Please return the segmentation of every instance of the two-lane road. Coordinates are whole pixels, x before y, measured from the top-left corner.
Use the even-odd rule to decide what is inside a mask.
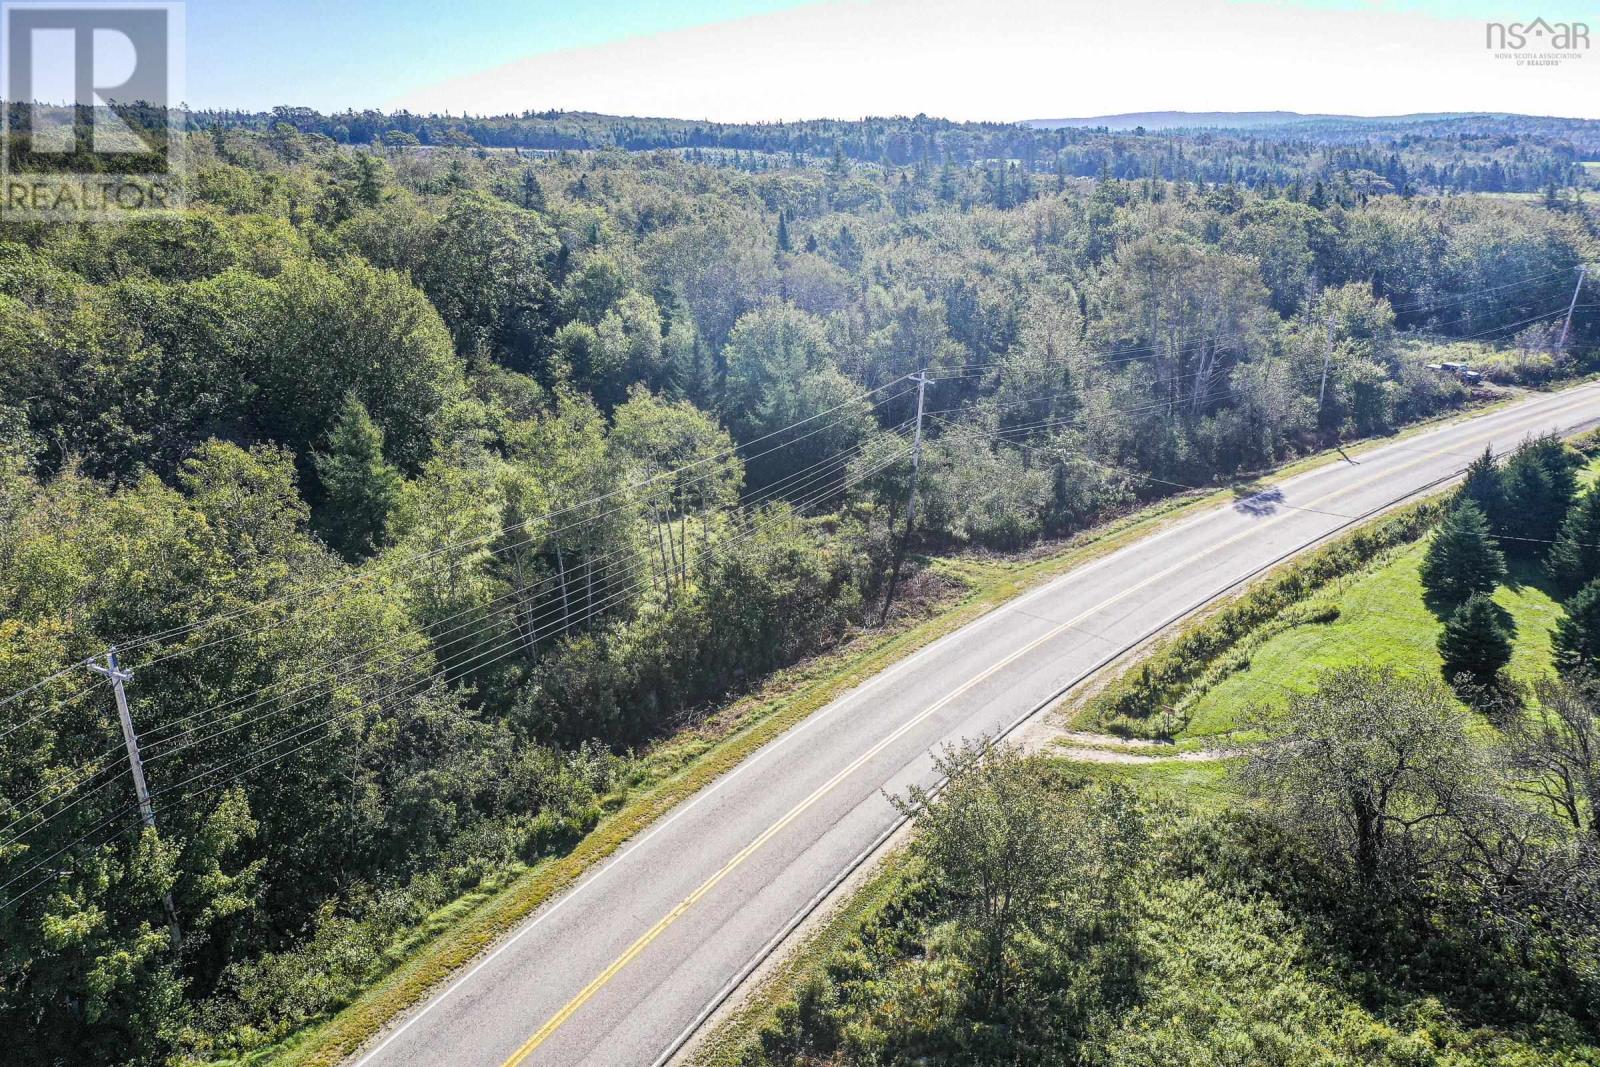
[[[1458,474],[1487,443],[1502,452],[1529,434],[1574,431],[1600,420],[1599,383],[1523,400],[1497,411],[1414,436],[1289,479],[1272,492],[1200,514],[1073,571],[988,614],[882,673],[785,733],[677,809],[540,913],[355,1059],[363,1067],[500,1067],[511,1064],[622,1067],[653,1065],[790,922],[898,821],[884,794],[934,780],[931,754],[941,743],[1002,731],[1173,621],[1335,531]]]

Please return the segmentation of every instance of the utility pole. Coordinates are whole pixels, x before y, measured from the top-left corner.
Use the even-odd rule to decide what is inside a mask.
[[[1557,357],[1564,351],[1569,335],[1573,316],[1580,293],[1586,279],[1587,265],[1579,267],[1579,277],[1572,296],[1555,353]]]
[[[143,826],[153,829],[156,825],[155,814],[145,777],[138,741],[125,692],[125,684],[135,677],[131,671],[121,668],[114,646],[106,654],[106,663],[102,665],[92,661],[87,664],[89,669],[108,678],[112,683]],[[181,935],[171,894],[166,892],[163,900],[173,937],[173,947],[175,951],[181,947]]]
[[[920,371],[915,378],[918,384],[916,420],[914,434],[911,481],[907,504],[907,513],[905,529],[900,545],[896,553],[879,623],[880,628],[885,624],[891,607],[902,563],[914,522],[920,467],[925,391],[927,380],[926,371]]]

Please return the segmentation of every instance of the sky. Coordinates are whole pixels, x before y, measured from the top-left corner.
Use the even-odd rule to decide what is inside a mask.
[[[1585,0],[1087,0],[660,0],[654,4],[619,0],[446,0],[187,0],[188,97],[195,108],[305,105],[325,111],[371,107],[481,114],[548,108],[739,122],[922,113],[955,119],[1009,121],[1155,110],[1285,110],[1375,115],[1441,111],[1503,111],[1600,118],[1600,48],[1549,66],[1520,65],[1485,48],[1485,21],[1586,21],[1600,40],[1600,12]]]

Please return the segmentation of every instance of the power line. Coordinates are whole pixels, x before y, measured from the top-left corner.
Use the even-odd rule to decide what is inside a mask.
[[[498,529],[494,532],[401,558],[381,558],[369,567],[331,581],[261,601],[210,618],[123,642],[119,647],[128,652],[239,618],[381,576],[389,569],[412,564],[496,540],[518,530],[632,492],[714,462],[732,463],[740,451],[835,413],[906,381],[907,376],[903,376],[790,424],[678,468],[663,471],[634,483]],[[178,649],[137,664],[141,669],[209,647],[283,625],[282,619],[238,634],[230,634],[210,642]],[[82,667],[87,659],[64,668],[18,692],[0,699],[2,707]],[[798,443],[839,424],[840,418],[808,432],[743,458],[753,460]],[[0,740],[50,712],[46,709],[0,734]],[[890,403],[912,391],[909,386],[895,394],[869,404],[869,409]],[[590,521],[616,512],[619,508],[584,521]]]
[[[204,727],[197,726],[176,734],[171,732],[175,726],[209,715],[215,721],[223,710],[253,695],[259,696],[290,681],[307,678],[342,661],[346,664],[329,676],[319,677],[286,692],[285,696],[335,683],[348,674],[372,667],[371,663],[365,664],[354,662],[361,654],[378,650],[382,645],[375,645],[361,651],[347,654],[319,667],[315,667],[250,693],[242,694],[223,704],[193,713],[163,727],[166,733],[155,741],[154,745],[165,745],[190,735]],[[608,574],[601,589],[602,601],[596,606],[591,600],[577,617],[567,615],[558,623],[548,623],[561,608],[557,605],[549,605],[529,618],[530,633],[511,635],[510,640],[534,642],[560,629],[576,626],[625,598],[639,585],[638,579],[613,592],[611,579]],[[811,468],[805,468],[763,491],[768,500],[775,498],[778,493],[801,493],[801,498],[795,505],[796,510],[803,510],[838,492],[842,488],[826,483],[832,472],[826,469],[806,475]],[[443,655],[446,649],[468,639],[471,635],[465,635],[448,642],[438,643],[441,637],[475,626],[481,628],[511,615],[509,608],[484,614],[485,609],[497,602],[517,598],[529,590],[514,588],[485,605],[478,605],[451,618],[472,614],[474,618],[445,632],[419,635],[433,639],[435,655]],[[853,454],[860,453],[864,446],[858,446],[811,466],[816,467],[823,463],[845,464]],[[857,481],[900,459],[900,453],[895,453],[877,466],[853,477]],[[380,657],[380,664],[391,663],[409,657],[410,651],[402,649]],[[464,665],[457,659],[443,664],[442,671],[461,671]],[[268,702],[263,698],[236,715],[246,715]],[[174,750],[164,749],[149,759],[151,763],[172,754]],[[747,525],[747,532],[753,532],[760,522],[759,516],[754,516]],[[644,570],[646,565],[641,561],[628,569],[635,572]],[[735,526],[735,534],[726,543],[735,543],[742,537]],[[473,652],[483,645],[480,639]],[[37,827],[29,827],[25,832],[31,832]],[[662,580],[669,580],[664,571]]]
[[[637,489],[642,486],[666,479],[668,477],[675,477],[681,474],[686,470],[706,462],[717,457],[707,457],[699,461],[686,467],[662,472],[648,479],[640,485],[625,487],[623,489],[615,490],[610,493],[571,505],[561,511],[574,511],[579,508],[604,499],[608,496],[613,496],[627,489]],[[518,589],[513,589],[502,597],[490,602],[490,605],[508,597],[526,597],[529,593],[549,584],[555,580],[555,576],[550,576],[535,584],[531,587],[526,587]],[[456,545],[446,546],[423,555],[428,556],[435,556],[453,548],[463,547],[466,545],[476,543],[485,543],[495,537],[501,536],[504,531],[498,531],[496,534],[483,536],[483,537]],[[567,526],[560,527],[552,531],[547,531],[543,536],[548,539],[558,539],[569,530],[585,524],[592,521],[597,521],[597,517],[593,516],[582,520],[578,523]],[[67,669],[37,683],[7,698],[5,702],[9,702],[38,689],[50,681],[60,676],[74,668],[67,668]],[[1491,328],[1483,332],[1484,334],[1496,332],[1507,329],[1553,315],[1559,313],[1559,308],[1557,310],[1517,322]],[[1028,404],[1044,402],[1068,394],[1057,394],[1053,396],[1037,397],[1005,404],[997,405],[1001,408],[1008,408]],[[461,615],[468,614],[481,615],[487,605],[475,605],[475,606],[451,618],[459,617]],[[505,529],[513,529],[519,527],[525,527],[550,516],[535,516],[519,524]],[[830,457],[812,464],[812,467],[843,462],[843,458],[834,458]],[[873,405],[884,404],[892,402],[902,396],[907,394],[911,390],[907,389],[895,395],[884,399]],[[174,655],[183,654],[196,650],[192,648],[169,654],[151,661],[151,663],[158,663],[170,658]],[[1128,470],[1124,468],[1114,468],[1122,471],[1124,473],[1131,474],[1136,477],[1144,477],[1154,481],[1165,481],[1147,475],[1143,475],[1138,472]],[[555,605],[550,605],[542,615],[536,615],[531,618],[536,621],[541,618],[548,618],[554,613],[556,609]],[[1026,428],[1026,426],[1021,427],[1011,427],[1001,431],[997,431],[996,439],[999,439],[999,434],[1014,434]],[[1230,399],[1238,394],[1238,390],[1232,390],[1219,396],[1208,397],[1208,399]],[[634,546],[629,546],[625,548],[616,550],[614,554],[631,554],[639,549]],[[606,602],[603,601],[599,609],[589,612],[588,614],[577,620],[577,622],[581,622],[597,613],[605,608]],[[1165,400],[1151,402],[1147,407],[1151,409],[1163,406],[1167,406],[1171,401]],[[183,734],[169,735],[161,740],[164,742],[170,742],[174,740],[178,740],[186,736],[189,732]],[[783,447],[788,447],[797,442],[791,441],[757,454],[759,456]],[[519,546],[515,544],[511,544],[494,550],[491,554],[498,554]],[[804,436],[809,437],[828,428],[832,425],[836,425],[838,420],[834,422],[826,425]],[[237,639],[238,637],[245,636],[258,632],[262,629],[270,628],[270,626],[255,629],[257,630],[247,631],[245,635],[234,635],[227,639]],[[1076,421],[1074,420],[1042,420],[1038,425],[1042,425],[1051,423],[1060,424],[1069,421]],[[602,586],[602,595],[609,593],[610,579],[608,575],[605,580],[606,584]],[[716,475],[712,472],[706,472],[708,473],[697,476],[696,481],[702,481]],[[84,781],[91,781],[101,773],[105,768],[101,768],[100,770],[93,773]],[[215,620],[202,624],[197,624],[188,628],[190,630],[197,629],[204,625],[209,625],[214,624]],[[162,753],[165,755],[173,754],[177,751],[181,751],[185,748],[193,746],[191,745],[184,745],[175,750]],[[23,723],[11,728],[6,735],[0,735],[0,737],[7,736],[27,723]],[[336,583],[327,583],[323,588],[335,587],[346,583],[337,581]],[[442,670],[459,669],[458,665],[454,664],[447,664]],[[871,392],[877,392],[890,387],[895,383],[891,382]],[[1181,487],[1196,488],[1200,487],[1183,486],[1183,483],[1169,482],[1165,483]],[[432,634],[428,634],[425,628],[424,635],[429,640],[441,635]],[[334,674],[333,678],[327,680],[330,684],[341,676],[342,672]],[[153,635],[149,638],[144,639],[145,643],[155,640],[161,635]],[[1498,289],[1505,288],[1517,283],[1507,283],[1507,285],[1492,287]],[[721,455],[728,455],[737,450],[738,447],[746,447],[744,446],[736,446],[735,450],[730,450]],[[60,795],[46,802],[46,805],[60,799]],[[514,635],[506,640],[510,641],[518,639],[521,635]],[[592,559],[588,562],[591,569],[589,573],[592,575],[592,564],[597,561]],[[782,432],[784,430],[779,430],[765,436],[770,437]],[[1201,344],[1206,343],[1203,339],[1195,342],[1188,342],[1191,344]],[[528,543],[535,539],[530,537],[520,543],[524,544]],[[195,647],[199,648],[207,647],[218,642],[211,642],[205,645]],[[948,425],[955,425],[944,419],[940,419],[939,421]],[[24,801],[40,794],[41,790],[36,792],[28,798],[25,798]],[[208,738],[201,738],[200,741],[193,742],[193,744],[203,743]],[[575,623],[564,621],[563,626],[574,625]],[[243,614],[245,611],[254,609],[241,609],[237,614]],[[602,573],[608,572],[613,568],[608,566]],[[688,521],[687,512],[681,521]],[[603,514],[609,514],[621,509],[619,508]],[[960,410],[958,409],[940,409],[943,411]],[[800,425],[809,420],[809,419],[793,425]],[[836,405],[835,410],[846,405]],[[896,457],[889,462],[896,462],[899,457]],[[474,651],[481,646],[481,641],[479,646],[474,646]],[[819,413],[819,415],[811,417],[814,419],[824,413]],[[1110,469],[1108,464],[1098,464],[1102,466],[1106,466]],[[782,479],[779,483],[774,483],[775,485],[782,485]],[[492,619],[495,617],[492,613],[488,618]],[[267,605],[258,605],[255,608],[263,607]],[[75,699],[79,694],[75,694],[73,698],[67,699]],[[1265,367],[1268,364],[1264,362],[1261,366]],[[560,514],[560,511],[549,514]],[[319,590],[314,589],[308,592],[314,592]],[[648,548],[642,550],[648,553]],[[811,468],[804,468],[802,472]],[[257,694],[263,690],[256,690]],[[791,475],[786,477],[791,478],[795,476]],[[599,557],[602,561],[605,556]],[[282,625],[281,622],[273,625]],[[1026,445],[1022,445],[1022,447],[1031,447]],[[448,644],[454,644],[458,642],[451,642]],[[31,829],[23,832],[31,832]],[[796,440],[803,440],[803,437]],[[1092,463],[1097,461],[1089,460]],[[1134,409],[1129,409],[1130,413]],[[877,469],[882,469],[882,465]],[[757,441],[764,439],[758,438]],[[616,600],[613,596],[612,601]],[[1584,305],[1585,308],[1590,305]],[[36,812],[41,809],[35,809]],[[1020,444],[1020,442],[1011,442],[1016,443]],[[865,395],[873,395],[869,393]],[[796,488],[792,486],[788,488]],[[622,595],[626,595],[626,591]]]
[[[584,614],[575,619],[564,619],[558,622],[548,621],[532,635],[513,633],[504,638],[504,643],[520,645],[529,644],[550,634],[567,630],[601,613],[609,607],[627,598],[639,589],[643,577],[636,577],[629,584],[614,592],[609,589],[602,591],[605,598],[598,606],[589,606]],[[147,762],[153,765],[158,761],[182,752],[197,745],[247,725],[247,720],[224,728],[216,732],[185,743],[173,748],[166,748],[152,755]],[[482,645],[482,640],[470,650],[474,659],[469,659],[467,664],[448,662],[441,668],[441,672],[453,671],[462,674],[464,666],[471,665]],[[731,545],[759,531],[757,526],[735,534],[726,544]],[[834,490],[830,487],[820,491],[809,503],[814,503],[832,494]],[[539,618],[551,620],[555,613],[555,606],[551,605]],[[187,735],[181,734],[167,737],[163,743],[170,743]],[[898,454],[879,466],[886,466],[900,458]],[[651,577],[650,584],[655,584],[654,579],[655,571],[651,568],[650,573]],[[638,568],[634,574],[638,574],[644,568]],[[306,701],[302,701],[289,707],[294,707]],[[670,580],[663,574],[663,580]]]
[[[308,726],[304,724],[256,746],[255,752],[243,755],[218,766],[201,771],[179,781],[151,791],[150,797],[154,799],[235,765],[264,749],[270,749],[287,741],[297,739],[314,730],[327,726],[336,721],[367,709],[370,704],[378,704],[407,690],[422,686],[436,685],[445,679],[445,671],[440,669],[422,678],[396,684],[384,692],[376,695],[360,707],[341,712]],[[68,850],[84,842],[135,809],[125,806],[86,832],[0,885],[1,892],[54,860]],[[504,650],[488,663],[496,662],[515,651],[515,646],[521,643],[521,635],[513,635],[493,645],[487,652],[478,654],[479,660],[497,650]],[[741,540],[760,532],[759,518],[749,528],[737,535],[724,545],[708,546],[702,550],[701,557],[737,543]],[[10,898],[1,907],[10,907],[35,890],[50,881],[48,877]],[[902,457],[898,454],[855,476],[855,481],[863,480],[882,468],[898,461]],[[327,737],[319,737],[295,749],[263,762],[262,766],[304,749]],[[253,768],[227,780],[235,781],[252,772]]]
[[[753,439],[677,468],[655,474],[638,483],[626,485],[525,520],[509,527],[399,559],[383,559],[383,567],[409,565],[472,545],[486,543],[517,529],[608,500],[716,461],[736,456],[739,451],[815,421],[857,403],[862,403],[870,396],[899,384],[905,380],[903,376],[892,381]],[[158,641],[163,641],[235,616],[263,609],[272,602],[263,602],[208,621],[174,628],[128,642],[123,647],[131,649]],[[351,583],[365,576],[363,572],[327,584],[325,587],[335,587]],[[806,439],[809,434],[761,452],[755,458]],[[868,407],[875,407],[886,401],[878,401]],[[317,592],[320,588],[305,592]]]

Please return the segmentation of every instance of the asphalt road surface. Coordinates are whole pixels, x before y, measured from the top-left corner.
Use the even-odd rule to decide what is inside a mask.
[[[897,816],[885,795],[934,779],[931,754],[941,743],[1006,730],[1130,647],[1274,563],[1355,522],[1458,474],[1487,443],[1503,452],[1531,433],[1577,430],[1600,420],[1600,382],[1520,401],[1510,407],[1411,437],[1289,479],[1274,489],[1201,513],[1054,580],[938,641],[815,713],[678,808],[555,901],[354,1059],[363,1067],[409,1067],[533,1065],[647,1067],[668,1054],[776,937],[896,824]]]

